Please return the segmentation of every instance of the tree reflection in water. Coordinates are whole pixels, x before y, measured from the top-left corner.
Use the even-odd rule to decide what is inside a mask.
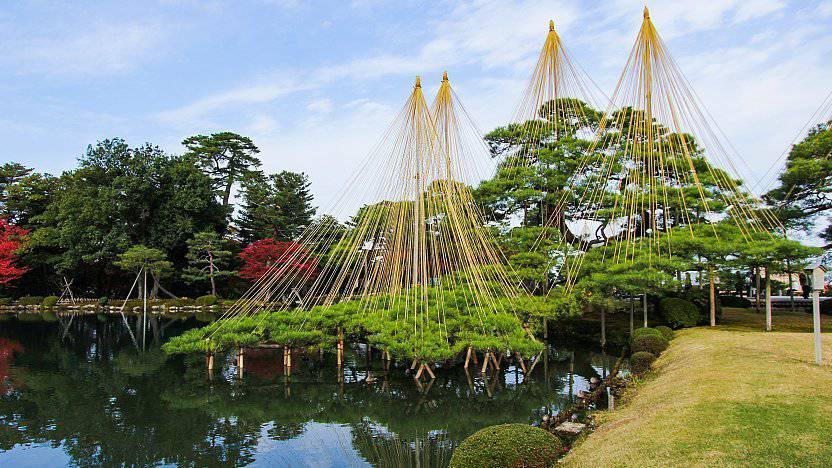
[[[311,353],[298,359],[291,377],[284,377],[279,350],[247,353],[244,378],[239,379],[232,355],[219,360],[212,379],[208,376],[203,357],[166,357],[157,347],[160,341],[198,323],[183,316],[172,319],[153,318],[147,332],[155,347],[143,353],[136,352],[120,318],[90,315],[54,320],[2,320],[0,332],[0,451],[20,451],[32,444],[65,452],[76,465],[139,465],[174,464],[206,466],[241,465],[268,459],[290,464],[324,463],[350,465],[366,463],[383,466],[446,466],[454,447],[474,431],[491,424],[533,421],[566,405],[579,390],[586,389],[589,378],[603,373],[602,367],[613,360],[586,350],[553,353],[528,382],[512,366],[486,380],[477,373],[467,374],[460,368],[439,371],[433,384],[418,386],[398,368],[386,373],[378,356],[368,366],[364,355],[348,354],[343,379],[339,382],[333,356]]]

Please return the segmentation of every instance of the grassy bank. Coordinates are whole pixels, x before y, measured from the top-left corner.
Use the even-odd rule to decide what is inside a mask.
[[[830,317],[823,316],[825,366],[814,366],[811,336],[811,316],[804,313],[779,313],[774,316],[775,333],[764,333],[764,315],[741,309],[726,309],[722,324],[715,329],[703,327],[680,331],[668,350],[657,361],[651,374],[628,390],[614,412],[598,413],[599,428],[571,452],[565,460],[568,466],[712,466],[718,465],[769,466],[816,466],[832,464],[832,446],[829,442],[832,431],[832,338]]]

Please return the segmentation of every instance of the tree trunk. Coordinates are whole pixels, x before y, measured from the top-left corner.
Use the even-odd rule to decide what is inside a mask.
[[[648,318],[647,316],[648,312],[647,297],[646,293],[643,293],[643,325],[646,329],[648,326]]]
[[[223,201],[222,207],[228,207],[229,205],[230,196],[234,182],[234,176],[229,175],[227,184],[224,190]]]
[[[158,293],[158,291],[161,291],[173,299],[177,299],[178,297],[169,291],[163,286],[161,284],[158,279],[158,278],[155,274],[151,274],[153,275],[154,283],[154,290],[155,292],[154,297],[156,297],[156,293]]]
[[[209,275],[211,287],[211,295],[216,296],[216,287],[214,274],[215,268],[213,260],[213,256],[209,251]]]
[[[601,347],[604,348],[606,344],[606,318],[605,320],[606,312],[606,308],[602,306],[601,313]]]
[[[634,307],[635,301],[633,297],[631,297],[630,300],[630,306],[631,304],[630,313],[630,317],[629,325],[630,335],[632,338],[632,335],[634,331]]]
[[[709,285],[710,313],[710,326],[715,328],[716,322],[716,301],[715,280],[713,272],[713,268],[709,265]]]
[[[789,290],[790,302],[790,308],[792,312],[795,312],[794,289],[793,284],[793,279],[792,272],[790,264],[790,259],[786,258],[786,262],[788,273]]]
[[[765,267],[765,297],[766,319],[766,331],[772,331],[772,313],[771,292],[770,269],[769,267]]]

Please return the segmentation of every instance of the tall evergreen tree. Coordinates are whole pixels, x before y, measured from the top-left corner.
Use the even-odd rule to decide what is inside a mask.
[[[251,139],[231,132],[221,132],[209,136],[201,135],[191,136],[181,143],[189,149],[187,156],[192,157],[198,166],[211,177],[219,194],[222,206],[230,211],[230,198],[234,185],[242,180],[249,172],[257,169],[262,163],[256,155],[260,152]]]
[[[35,253],[42,253],[52,269],[77,277],[86,277],[101,290],[107,290],[113,272],[113,260],[132,245],[141,244],[162,250],[176,265],[185,265],[186,242],[195,232],[219,228],[224,222],[224,212],[214,198],[210,179],[186,158],[167,155],[157,147],[148,144],[133,149],[120,139],[111,139],[90,146],[80,161],[80,168],[62,175],[52,201],[41,215],[36,216],[31,245]],[[82,278],[76,285],[84,286]]]
[[[316,210],[311,204],[313,197],[309,190],[310,182],[305,174],[285,171],[267,176],[254,172],[243,182],[243,210],[238,222],[241,238],[248,243],[267,238],[283,241],[294,240],[311,222]]]
[[[824,223],[819,234],[828,244],[824,247],[832,250],[832,195],[832,120],[813,128],[804,139],[792,148],[787,159],[785,171],[779,176],[780,185],[766,194],[766,199],[778,207],[777,211],[787,226],[795,228],[808,228],[817,223]]]

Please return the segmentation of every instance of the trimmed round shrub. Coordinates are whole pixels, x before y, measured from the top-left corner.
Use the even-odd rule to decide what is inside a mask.
[[[0,297],[0,306],[7,306],[11,305],[12,301],[11,298],[5,297]]]
[[[638,338],[638,337],[647,335],[664,336],[657,328],[643,327],[644,328],[639,328],[634,330],[632,334],[632,339]]]
[[[674,331],[670,328],[666,326],[659,326],[654,328],[661,333],[661,334],[668,342],[673,339],[674,335]]]
[[[685,300],[694,304],[697,308],[699,313],[698,324],[708,324],[710,320],[710,293],[708,289],[694,288],[677,294],[677,298]],[[717,295],[716,306],[716,314],[718,321],[722,316],[722,303],[720,297]]]
[[[211,306],[217,304],[218,300],[217,296],[213,295],[207,295],[196,298],[196,305],[203,306]]]
[[[749,308],[753,306],[752,302],[748,298],[744,297],[734,296],[720,296],[719,301],[723,306],[728,307],[745,308]]]
[[[699,318],[699,309],[692,303],[683,299],[670,297],[662,299],[659,303],[659,309],[667,323],[673,328],[678,328],[691,327],[697,325]]]
[[[646,335],[633,339],[631,350],[634,354],[642,351],[651,353],[656,356],[660,355],[668,346],[668,341],[661,336],[651,335]]]
[[[632,354],[630,358],[630,367],[632,372],[637,375],[642,374],[648,371],[653,363],[656,359],[655,355],[649,352],[641,351]]]
[[[554,465],[562,454],[563,447],[560,439],[553,434],[543,429],[524,424],[503,424],[484,428],[465,439],[455,450],[450,461],[450,466],[454,468],[487,467],[545,466]]]
[[[39,296],[23,296],[18,299],[18,304],[24,306],[28,306],[41,305],[45,297]]]
[[[48,296],[43,299],[43,300],[41,304],[46,307],[54,307],[57,303],[59,301],[59,297],[55,296]]]
[[[108,296],[101,296],[98,301],[99,305],[106,306],[108,305],[110,300]]]

